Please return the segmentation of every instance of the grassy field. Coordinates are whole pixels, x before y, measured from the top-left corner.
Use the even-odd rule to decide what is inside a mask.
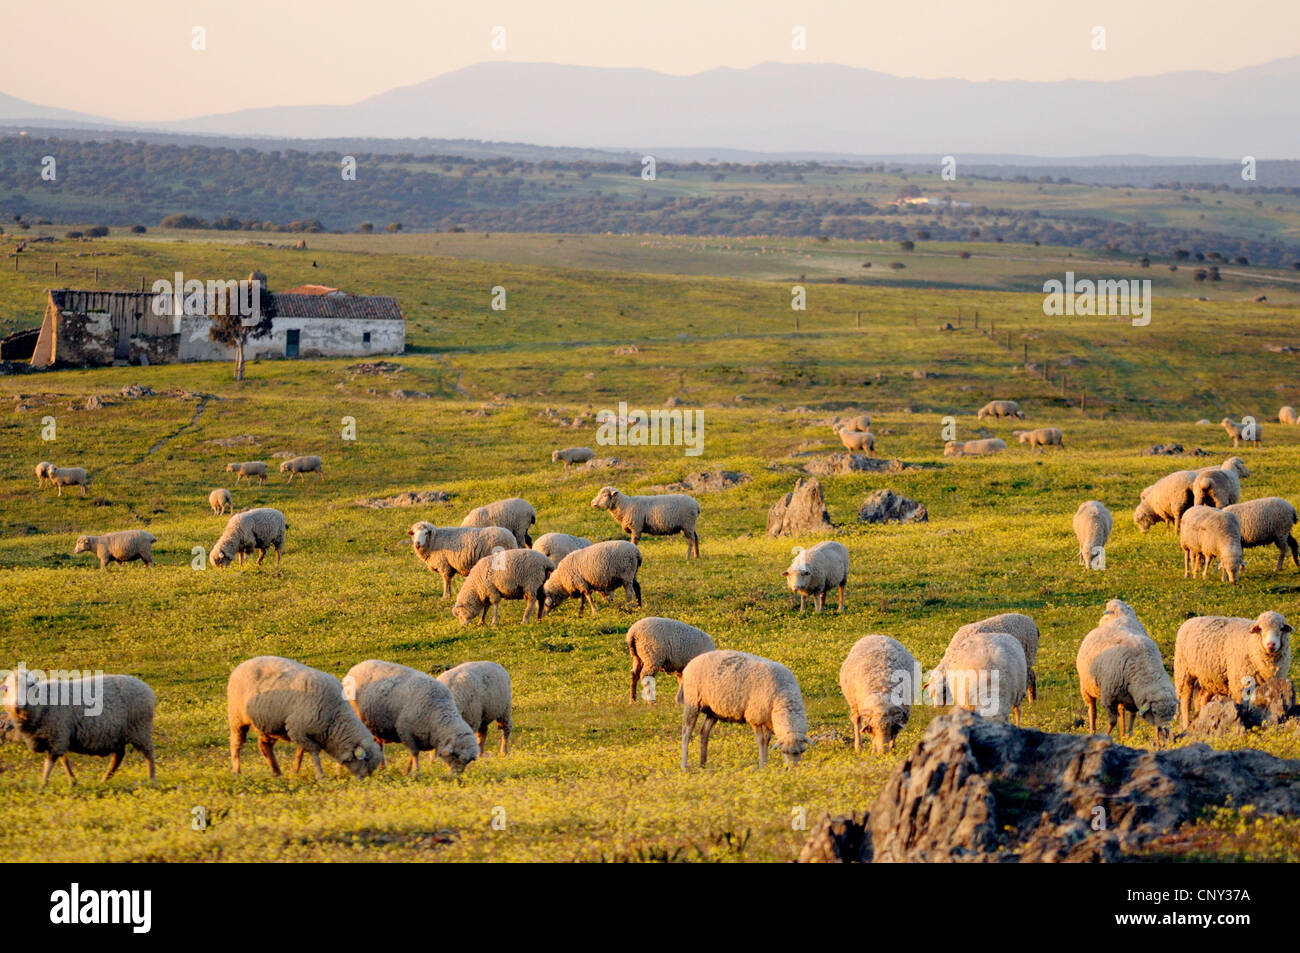
[[[399,296],[408,315],[410,349],[393,375],[356,374],[351,360],[253,363],[241,385],[224,365],[113,368],[0,378],[0,461],[0,657],[7,664],[127,672],[146,679],[158,694],[159,781],[147,786],[136,755],[105,785],[90,758],[72,756],[83,782],[71,791],[61,774],[39,795],[39,758],[14,745],[0,748],[0,857],[11,860],[788,860],[805,839],[797,819],[864,808],[935,712],[917,707],[894,756],[856,755],[836,674],[848,647],[867,632],[893,634],[930,668],[959,624],[1006,610],[1030,612],[1042,628],[1038,704],[1025,710],[1029,727],[1081,732],[1075,649],[1112,596],[1132,602],[1171,665],[1174,631],[1189,614],[1293,613],[1300,577],[1255,550],[1240,585],[1182,580],[1179,547],[1167,528],[1141,537],[1129,518],[1138,490],[1169,470],[1221,460],[1232,451],[1222,430],[1193,422],[1249,413],[1268,421],[1282,403],[1300,404],[1297,355],[1267,350],[1300,337],[1291,307],[1160,299],[1146,329],[1109,319],[1044,319],[1039,294],[817,285],[796,333],[786,283],[748,279],[688,277],[452,258],[414,249],[293,251],[144,241],[103,243],[113,273],[220,275],[264,267],[279,288],[306,279]],[[404,533],[414,519],[455,524],[474,505],[517,493],[538,509],[538,528],[613,539],[617,526],[588,503],[605,482],[637,492],[720,466],[752,477],[739,488],[700,495],[703,560],[686,562],[681,537],[644,541],[644,613],[676,617],[710,631],[719,645],[760,653],[790,666],[803,688],[814,743],[798,768],[757,767],[752,732],[732,725],[716,730],[708,770],[679,771],[679,714],[662,679],[658,704],[628,703],[625,630],[641,613],[613,604],[579,620],[572,602],[537,624],[521,625],[522,604],[508,603],[496,628],[459,627]],[[455,780],[438,766],[413,780],[387,769],[368,781],[272,777],[249,747],[242,778],[229,773],[224,687],[230,668],[254,654],[284,654],[337,674],[372,656],[431,670],[478,658],[502,662],[514,678],[516,736],[508,758],[490,753]],[[763,536],[766,509],[792,486],[806,457],[838,450],[828,418],[853,407],[871,412],[881,455],[916,465],[901,472],[824,478],[828,504],[853,561],[846,613],[798,615],[781,583],[792,542]],[[237,507],[276,505],[290,522],[284,568],[191,569],[192,547],[211,547],[224,522],[207,512],[207,490],[227,483],[224,463],[292,451],[324,456],[328,481],[232,488]],[[556,421],[619,404],[654,409],[673,396],[705,415],[705,453],[687,458],[679,447],[599,447],[625,464],[615,471],[563,471],[549,460],[553,447],[595,443],[595,432]],[[1063,427],[1066,450],[963,460],[942,458],[941,417],[955,415],[960,440],[980,435],[973,410],[993,396],[1020,399],[1032,424]],[[1300,831],[1230,810],[1161,849],[1172,857],[1300,859]],[[1245,495],[1300,496],[1300,431],[1264,424],[1265,447],[1241,451],[1252,471]],[[71,553],[76,534],[148,526],[158,566],[99,569]],[[1079,568],[1069,517],[1089,497],[1103,500],[1117,516],[1104,573]],[[886,486],[927,504],[928,524],[859,526],[855,513],[868,492]],[[0,274],[0,316],[30,325],[48,279],[35,269]],[[89,497],[37,490],[31,467],[43,458],[96,471]],[[1025,346],[1089,392],[1088,410],[1019,365]],[[364,509],[355,501],[411,489],[447,490],[451,503],[414,509]],[[1300,758],[1300,734],[1278,729],[1225,743]],[[110,398],[102,410],[83,409],[88,394],[113,395],[132,382],[209,397]],[[1206,460],[1139,456],[1142,447],[1175,441],[1210,452]],[[488,289],[509,289],[508,311],[488,310]],[[997,325],[992,337],[970,326],[974,308]],[[56,417],[57,441],[41,440],[43,417]],[[343,417],[356,418],[356,441],[341,439]],[[191,829],[196,806],[211,819],[205,832]],[[963,308],[960,330],[935,331]]]

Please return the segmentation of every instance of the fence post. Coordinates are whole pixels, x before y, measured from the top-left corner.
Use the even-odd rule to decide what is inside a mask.
[[[1023,362],[1025,367],[1027,368],[1029,363],[1028,354],[1028,343],[1024,341],[1023,346],[1023,352],[1024,358]],[[1008,336],[1010,333],[1008,331]]]
[[[979,316],[977,310],[974,315],[974,327],[979,330]]]
[[[1081,412],[1086,414],[1086,401],[1087,393],[1085,388],[1081,393]]]
[[[53,273],[57,278],[59,271],[59,264],[57,258],[54,263]]]
[[[855,312],[855,326],[860,329],[861,325],[861,311],[859,310]]]

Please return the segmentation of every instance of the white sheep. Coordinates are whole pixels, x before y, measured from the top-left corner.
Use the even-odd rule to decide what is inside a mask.
[[[1245,440],[1256,446],[1260,446],[1262,439],[1262,431],[1258,422],[1245,417],[1240,423],[1228,417],[1224,417],[1220,424],[1232,440],[1234,448],[1238,447],[1241,441]]]
[[[1144,535],[1152,525],[1165,521],[1146,500],[1141,500],[1135,509],[1133,519],[1135,524]]]
[[[53,486],[51,475],[55,465],[47,461],[42,461],[37,464],[35,468],[35,474],[38,480],[38,488],[42,488],[48,479]]]
[[[152,568],[154,563],[151,548],[156,539],[152,534],[142,530],[126,530],[97,535],[82,535],[76,540],[73,555],[92,552],[98,557],[101,569],[106,568],[109,563],[123,564],[138,559],[147,567]]]
[[[232,770],[236,774],[241,773],[241,751],[250,727],[257,734],[259,750],[275,776],[282,774],[274,753],[274,744],[281,740],[291,742],[311,756],[318,781],[324,778],[319,752],[325,751],[357,778],[364,778],[384,764],[382,749],[345,697],[341,682],[334,676],[289,659],[273,656],[258,656],[237,665],[228,679],[227,698]]]
[[[516,537],[517,546],[525,548],[530,547],[532,543],[530,528],[536,523],[536,515],[534,509],[526,500],[518,497],[497,501],[481,506],[470,511],[461,523],[461,527],[484,527],[495,526],[507,529]]]
[[[1176,687],[1182,726],[1186,729],[1190,723],[1193,696],[1198,695],[1198,703],[1213,695],[1226,695],[1239,704],[1245,700],[1244,691],[1274,678],[1288,676],[1291,659],[1291,626],[1280,612],[1264,611],[1255,620],[1217,616],[1199,616],[1189,619],[1179,628],[1175,642],[1174,683]]]
[[[1103,558],[1096,566],[1104,569],[1104,548],[1113,529],[1113,516],[1104,504],[1096,500],[1090,500],[1080,504],[1074,515],[1072,523],[1078,543],[1078,552],[1081,565],[1086,568],[1092,568],[1096,557],[1101,554]]]
[[[1015,725],[1020,726],[1022,704],[1028,689],[1028,667],[1024,649],[1020,641],[1010,633],[972,630],[953,637],[939,666],[932,670],[925,686],[925,692],[935,705],[952,705],[977,712],[986,717],[1007,717],[1014,715]]]
[[[690,496],[679,494],[636,496],[625,495],[613,486],[604,486],[590,503],[592,507],[607,510],[631,538],[631,544],[637,545],[642,535],[672,535],[680,532],[688,542],[687,557],[699,557],[699,536],[696,526],[700,511],[699,503]]]
[[[220,537],[211,549],[210,558],[212,565],[219,568],[228,565],[237,555],[241,566],[246,556],[256,550],[260,554],[256,564],[261,564],[267,551],[273,547],[276,554],[276,567],[279,568],[286,532],[288,525],[282,512],[273,508],[254,508],[235,513],[229,519]]]
[[[848,705],[854,733],[854,750],[860,752],[863,733],[871,736],[873,751],[880,753],[893,750],[896,737],[909,721],[911,707],[916,699],[919,668],[916,660],[904,645],[892,638],[882,635],[867,635],[857,641],[848,653],[839,671],[839,687]]]
[[[1028,444],[1031,449],[1053,446],[1063,447],[1063,433],[1059,428],[1051,427],[1047,427],[1026,431],[1016,431],[1020,444]]]
[[[959,644],[966,636],[973,633],[994,632],[1010,634],[1021,644],[1026,663],[1026,697],[1030,703],[1036,702],[1036,674],[1035,667],[1040,639],[1040,632],[1034,619],[1022,613],[1009,612],[999,614],[961,626],[950,640],[949,647]],[[940,667],[948,660],[947,651]]]
[[[792,564],[782,573],[790,590],[799,595],[799,610],[803,612],[806,597],[812,597],[815,602],[815,612],[823,611],[826,593],[837,588],[839,599],[837,611],[843,612],[845,590],[849,568],[849,556],[847,548],[837,541],[824,541],[809,548],[794,547]]]
[[[638,606],[642,606],[642,592],[637,576],[642,560],[640,550],[632,543],[622,540],[611,540],[599,542],[573,552],[560,561],[544,586],[546,611],[550,611],[567,598],[576,596],[579,600],[578,615],[582,615],[583,599],[589,605],[594,615],[597,611],[592,592],[610,593],[620,587],[624,589],[629,604],[634,596]]]
[[[590,539],[562,533],[553,532],[544,534],[532,542],[532,549],[542,553],[558,565],[561,560],[570,553],[592,544]]]
[[[841,429],[850,431],[865,432],[870,431],[871,421],[871,417],[867,414],[859,414],[848,418],[842,421],[837,417],[833,422],[832,426],[837,432]]]
[[[569,468],[571,464],[587,462],[594,457],[594,451],[587,447],[572,447],[554,450],[551,458],[553,462],[563,462],[565,470]]]
[[[1232,471],[1227,471],[1217,468],[1199,471],[1192,485],[1191,498],[1191,505],[1203,505],[1224,508],[1240,501],[1240,488],[1239,475]]]
[[[1274,544],[1278,549],[1277,571],[1281,571],[1289,548],[1293,560],[1300,569],[1300,550],[1291,530],[1297,521],[1297,512],[1294,506],[1281,497],[1265,497],[1224,507],[1224,512],[1236,516],[1239,522],[1243,549]]]
[[[698,655],[687,664],[682,677],[683,716],[681,768],[687,770],[690,739],[700,715],[704,716],[700,731],[700,766],[706,766],[709,735],[716,722],[747,723],[753,727],[758,745],[760,767],[765,766],[770,743],[774,736],[788,765],[796,765],[807,746],[807,721],[803,700],[797,680],[788,668],[774,661],[747,653],[729,650],[716,650]]]
[[[875,437],[869,430],[863,431],[850,430],[842,425],[837,425],[835,432],[844,447],[851,452],[860,451],[865,451],[868,455],[875,456]]]
[[[1111,599],[1107,604],[1097,626],[1085,636],[1075,657],[1081,695],[1088,709],[1088,731],[1096,734],[1097,710],[1099,706],[1109,715],[1108,733],[1112,733],[1118,720],[1121,738],[1131,731],[1135,715],[1153,725],[1158,741],[1167,737],[1166,725],[1177,713],[1177,697],[1156,643],[1150,638],[1131,606],[1118,599]]]
[[[86,496],[93,477],[86,469],[78,467],[67,468],[55,466],[51,466],[46,472],[46,476],[58,489],[58,495],[62,496],[62,487],[67,486],[81,486],[81,496]]]
[[[479,617],[484,624],[490,607],[492,615],[492,625],[497,623],[499,603],[504,599],[522,599],[526,603],[522,621],[526,623],[535,609],[538,620],[543,615],[545,602],[544,584],[555,569],[555,563],[545,555],[532,549],[497,549],[477,562],[468,575],[460,590],[452,611],[461,625],[466,625],[472,618]]]
[[[283,473],[288,472],[289,476],[288,482],[291,483],[295,475],[301,475],[305,478],[305,473],[316,472],[318,476],[318,482],[325,479],[323,472],[323,461],[319,456],[309,455],[295,457],[284,460],[279,467],[279,472]]]
[[[1212,557],[1219,560],[1221,580],[1225,575],[1234,586],[1244,571],[1240,522],[1234,514],[1206,506],[1195,506],[1183,513],[1179,534],[1181,547],[1184,553],[1184,579],[1190,573],[1194,579],[1203,562],[1202,579],[1207,578]]]
[[[1300,420],[1295,409],[1288,405],[1281,408],[1278,413],[1278,422],[1283,424],[1292,425],[1297,424]]]
[[[406,532],[411,537],[413,550],[430,571],[439,574],[443,583],[442,598],[452,594],[451,582],[455,575],[467,575],[482,558],[489,555],[497,548],[514,549],[518,544],[514,534],[508,529],[497,526],[475,527],[438,527],[426,521],[417,521]]]
[[[213,514],[219,516],[228,511],[233,515],[233,504],[231,495],[228,489],[220,488],[216,488],[209,493],[208,500],[210,508]]]
[[[140,679],[126,675],[93,675],[80,678],[44,677],[22,668],[10,672],[3,684],[4,708],[13,730],[31,751],[46,754],[40,778],[43,790],[55,761],[61,761],[72,784],[76,781],[68,756],[69,752],[111,758],[102,780],[110,779],[120,765],[128,743],[145,757],[151,782],[155,777],[153,732],[156,698],[151,688]]]
[[[983,419],[989,417],[997,419],[1013,417],[1019,419],[1024,419],[1024,414],[1017,402],[1009,400],[995,400],[989,402],[977,411],[977,419]]]
[[[659,671],[674,675],[678,682],[677,703],[682,701],[681,685],[682,673],[689,662],[698,655],[715,650],[715,643],[709,634],[695,627],[674,619],[659,617],[645,617],[634,623],[626,633],[626,644],[632,660],[630,700],[635,702],[637,685],[643,679],[652,679]]]
[[[259,479],[259,483],[265,484],[267,476],[267,464],[262,461],[245,461],[247,462],[228,463],[225,468],[227,472],[237,473],[235,482],[236,486],[242,478],[251,483],[251,478],[255,476]]]
[[[1167,475],[1141,491],[1140,498],[1150,512],[1135,512],[1135,523],[1145,531],[1155,520],[1172,523],[1175,529],[1180,528],[1182,514],[1196,503],[1195,484],[1201,476],[1211,473],[1222,474],[1202,483],[1203,487],[1213,484],[1218,487],[1217,494],[1224,500],[1218,505],[1228,505],[1240,499],[1240,479],[1251,474],[1241,457],[1234,456],[1227,459],[1223,464],[1194,470],[1180,470]]]
[[[379,744],[400,743],[409,751],[409,759],[404,774],[419,773],[419,755],[424,751],[430,752],[458,774],[479,755],[479,747],[471,727],[463,718],[452,695],[444,683],[425,673],[396,663],[371,659],[354,665],[342,680],[342,692],[362,722]]]
[[[997,438],[988,438],[966,441],[948,441],[944,446],[943,456],[972,456],[987,455],[1006,450],[1007,446],[1004,440]]]
[[[504,667],[492,661],[472,661],[460,664],[440,674],[436,679],[448,688],[461,715],[474,733],[480,754],[482,753],[488,729],[495,722],[501,730],[500,754],[508,755],[512,730],[512,689],[510,676]]]

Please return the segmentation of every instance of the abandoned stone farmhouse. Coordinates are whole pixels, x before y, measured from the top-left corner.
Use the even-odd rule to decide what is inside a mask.
[[[185,305],[180,294],[160,295],[150,292],[49,289],[44,317],[31,359],[32,368],[126,364],[151,364],[234,359],[233,348],[210,339],[211,307],[196,310]],[[271,319],[270,332],[262,337],[250,337],[245,344],[245,359],[298,358],[403,354],[405,346],[405,320],[394,297],[355,295],[319,285],[304,285],[286,292],[267,292],[261,296],[262,306]]]

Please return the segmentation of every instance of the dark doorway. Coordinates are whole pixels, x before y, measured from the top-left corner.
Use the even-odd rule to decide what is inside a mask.
[[[299,353],[300,331],[296,329],[286,330],[286,357],[291,358],[298,357]]]

